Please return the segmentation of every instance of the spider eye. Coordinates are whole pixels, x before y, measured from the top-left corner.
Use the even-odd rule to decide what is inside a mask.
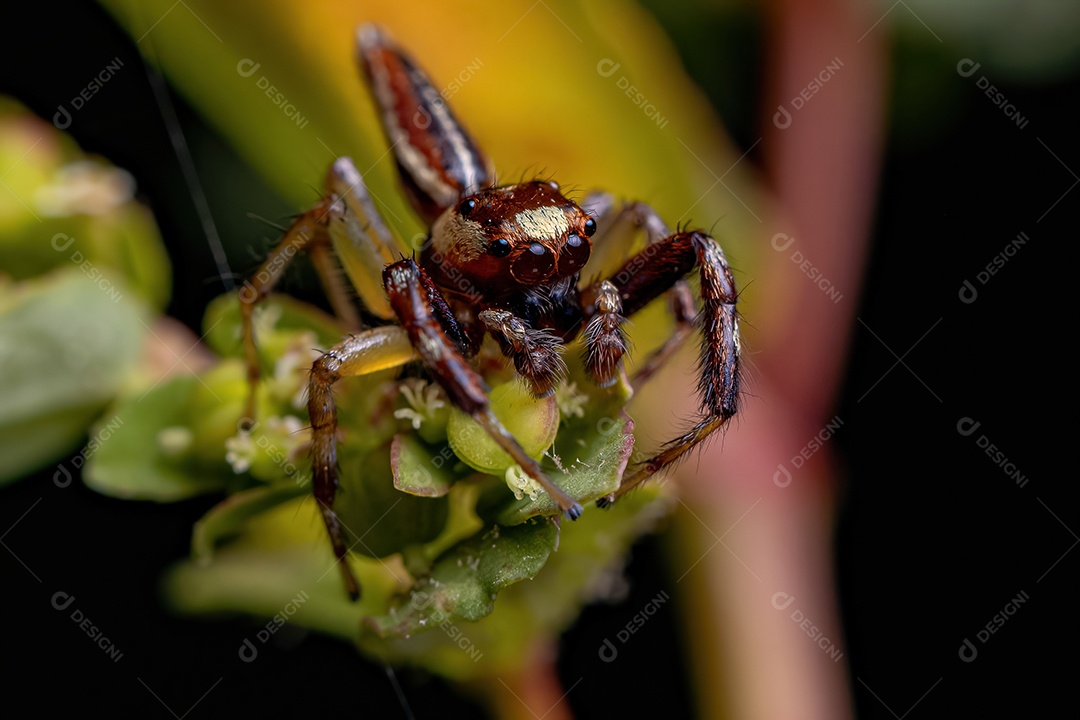
[[[505,238],[500,238],[493,241],[489,246],[489,252],[493,255],[500,258],[505,257],[511,252],[511,243]]]
[[[596,229],[596,223],[591,217],[586,220],[584,224],[584,231],[587,237],[591,237],[595,233]]]
[[[514,262],[511,268],[512,275],[521,282],[539,282],[545,280],[553,271],[555,264],[555,257],[548,249],[538,242],[533,242]]]
[[[575,272],[585,265],[591,255],[591,243],[577,234],[570,234],[567,239],[559,258],[559,268],[561,273],[568,274]]]
[[[477,201],[472,198],[468,198],[461,202],[458,208],[458,212],[462,217],[466,217],[474,210],[477,205]]]

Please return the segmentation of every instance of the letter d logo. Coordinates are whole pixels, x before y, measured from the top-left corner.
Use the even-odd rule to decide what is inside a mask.
[[[69,594],[63,591],[59,591],[53,595],[51,601],[54,608],[58,610],[64,610],[70,606],[74,602],[75,598]]]
[[[772,604],[775,609],[779,610],[783,610],[790,606],[796,598],[788,593],[781,591],[776,593],[772,597]]]
[[[791,474],[782,463],[774,473],[773,481],[775,485],[781,488],[784,488],[790,485],[793,479]]]
[[[792,124],[792,117],[789,111],[781,104],[778,107],[778,111],[774,114],[773,121],[774,125],[779,129],[787,129]]]
[[[257,659],[258,651],[255,645],[248,639],[244,639],[244,640],[238,651],[238,655],[243,662],[249,663]]]
[[[969,417],[963,417],[958,422],[956,427],[959,434],[963,436],[971,436],[980,426],[982,424]]]

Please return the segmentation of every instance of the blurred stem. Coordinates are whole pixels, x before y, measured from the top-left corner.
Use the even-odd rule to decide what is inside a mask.
[[[567,697],[568,691],[561,686],[556,669],[557,654],[553,644],[545,641],[534,644],[525,661],[516,672],[501,675],[493,681],[485,682],[483,686],[473,685],[480,692],[495,716],[501,720],[535,720],[540,717],[546,720],[572,720],[573,716]]]
[[[837,470],[828,442],[804,462],[792,463],[830,420],[857,309],[880,168],[884,88],[884,44],[889,30],[877,11],[846,0],[773,0],[766,4],[766,88],[764,92],[761,147],[766,172],[781,207],[779,223],[762,226],[763,266],[744,291],[756,313],[743,327],[751,361],[743,410],[724,438],[712,444],[699,460],[680,469],[685,506],[674,567],[686,569],[686,626],[702,717],[840,719],[852,716],[844,640],[835,595],[832,536]],[[805,259],[841,296],[831,297],[804,270]],[[788,124],[773,122],[781,104],[789,110]],[[778,468],[787,465],[794,474],[776,481]],[[781,234],[794,239],[790,245],[772,242]]]
[[[862,281],[881,165],[885,84],[884,45],[889,23],[878,16],[877,8],[841,0],[805,3],[798,0],[772,0],[768,3],[766,89],[764,98],[762,154],[768,179],[780,202],[786,219],[778,230],[796,239],[787,252],[774,251],[763,278],[766,296],[784,300],[760,305],[770,309],[762,356],[755,359],[810,424],[820,424],[833,404],[841,377]],[[790,254],[797,249],[842,296],[837,302],[807,277]],[[791,112],[790,125],[779,129],[772,119],[781,103]],[[810,97],[796,110],[794,100]],[[754,326],[766,327],[761,318],[754,318]]]

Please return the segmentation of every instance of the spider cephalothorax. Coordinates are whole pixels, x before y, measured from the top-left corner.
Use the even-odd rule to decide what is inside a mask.
[[[591,250],[590,236],[595,232],[596,222],[577,205],[563,196],[554,183],[537,181],[478,191],[445,211],[433,224],[430,250],[422,256],[424,266],[439,285],[453,288],[452,279],[446,277],[446,269],[451,268],[474,284],[473,292],[490,298],[505,297],[526,288],[547,284],[576,275],[588,260]]]
[[[418,215],[430,224],[430,233],[415,258],[401,258],[399,244],[377,213],[359,173],[348,158],[338,158],[327,173],[327,196],[296,221],[240,297],[250,384],[247,418],[253,418],[259,367],[251,320],[253,306],[272,289],[287,261],[302,247],[313,257],[336,314],[354,333],[321,356],[313,365],[308,388],[314,490],[350,596],[357,597],[360,589],[345,561],[348,551],[333,505],[337,489],[337,418],[332,387],[337,380],[420,361],[425,375],[440,386],[452,404],[479,425],[528,477],[548,493],[565,516],[575,520],[583,511],[579,502],[554,483],[492,412],[486,384],[474,365],[486,337],[491,336],[536,397],[550,396],[564,376],[563,345],[582,336],[584,369],[596,385],[607,386],[619,379],[627,346],[623,322],[654,299],[667,294],[677,325],[675,333],[636,369],[634,385],[646,380],[700,323],[700,416],[693,428],[627,474],[616,492],[597,501],[603,507],[683,456],[727,422],[738,411],[740,350],[735,284],[720,245],[704,232],[671,232],[649,207],[639,202],[618,206],[605,193],[588,196],[580,205],[564,196],[554,182],[540,180],[495,187],[492,167],[423,72],[377,28],[365,25],[358,32],[358,57],[378,105],[407,195]],[[615,258],[630,233],[644,231],[648,243],[607,278],[589,277],[586,266],[594,252]],[[369,314],[386,322],[365,330],[335,271],[332,256],[336,256]],[[697,267],[700,280],[700,310],[684,277]]]

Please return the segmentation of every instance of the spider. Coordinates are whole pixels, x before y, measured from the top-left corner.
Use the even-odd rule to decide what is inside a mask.
[[[620,380],[628,343],[623,327],[625,319],[666,293],[677,326],[673,334],[642,365],[633,378],[635,386],[651,376],[699,324],[702,336],[699,367],[700,416],[692,428],[628,473],[616,492],[596,502],[603,508],[683,456],[734,417],[739,405],[740,348],[736,285],[720,245],[703,231],[670,231],[652,208],[642,203],[616,204],[609,194],[592,194],[580,205],[563,195],[555,182],[541,180],[497,186],[492,166],[426,75],[378,26],[364,25],[357,29],[357,59],[377,104],[408,201],[429,227],[427,239],[414,257],[397,255],[399,245],[378,213],[352,160],[339,157],[327,172],[325,197],[296,219],[239,296],[249,387],[245,418],[255,418],[255,391],[261,375],[252,325],[252,310],[272,289],[290,260],[302,250],[311,256],[335,313],[353,333],[315,360],[308,383],[308,408],[312,432],[313,488],[349,597],[359,599],[360,588],[346,561],[348,549],[333,505],[339,481],[336,464],[337,418],[332,387],[341,378],[362,375],[418,361],[456,407],[471,416],[514,461],[551,496],[566,517],[577,520],[583,507],[549,478],[491,411],[486,384],[475,367],[485,336],[491,336],[536,397],[551,395],[566,369],[560,355],[565,345],[583,335],[585,370],[602,387]],[[633,232],[645,232],[648,244],[608,278],[582,279],[591,255],[614,258]],[[335,256],[368,312],[386,323],[365,329],[335,266]],[[685,277],[696,267],[700,275],[700,311]]]

